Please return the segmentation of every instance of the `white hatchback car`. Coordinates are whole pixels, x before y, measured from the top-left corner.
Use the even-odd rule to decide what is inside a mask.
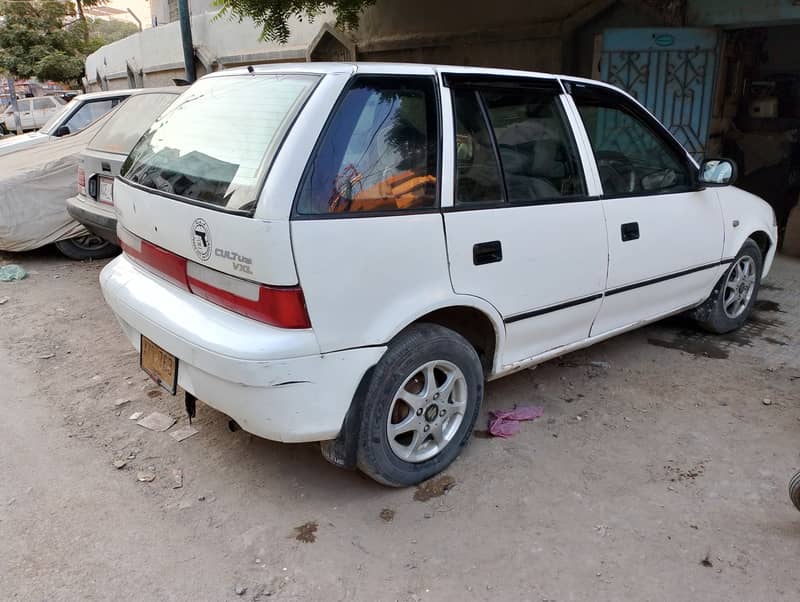
[[[101,272],[102,291],[139,354],[142,368],[173,393],[182,387],[191,416],[196,397],[233,418],[242,428],[261,437],[288,442],[321,441],[324,456],[339,466],[356,467],[382,483],[400,487],[424,480],[452,463],[468,440],[481,405],[485,382],[673,314],[688,311],[713,333],[734,330],[746,320],[775,254],[777,235],[774,213],[767,203],[730,185],[736,168],[726,160],[706,161],[700,168],[664,127],[626,93],[596,81],[516,71],[413,65],[311,63],[229,70],[202,78],[169,107],[135,146],[113,188],[123,254]]]

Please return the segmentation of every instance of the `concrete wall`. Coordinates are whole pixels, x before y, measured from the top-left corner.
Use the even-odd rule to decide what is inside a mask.
[[[800,23],[800,5],[794,0],[687,0],[687,18],[689,23],[696,26],[717,26],[734,28],[795,23]]]
[[[496,11],[483,2],[465,2],[461,0],[408,0],[401,2],[390,0],[378,0],[377,4],[365,12],[355,37],[359,59],[422,62],[512,68],[545,71],[564,71],[565,57],[569,55],[568,41],[573,31],[614,3],[607,0],[562,0],[558,2],[533,2],[529,0],[498,0]]]

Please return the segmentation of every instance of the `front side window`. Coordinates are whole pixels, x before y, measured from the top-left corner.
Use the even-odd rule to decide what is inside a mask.
[[[655,130],[620,96],[595,91],[585,94],[575,94],[575,100],[591,143],[605,195],[648,194],[682,192],[691,189],[691,180],[686,159],[665,137],[663,133]]]
[[[304,215],[368,212],[410,211],[435,207],[437,202],[438,144],[438,118],[434,80],[430,77],[376,77],[358,77],[345,93],[328,124],[306,171],[297,202],[297,213]]]
[[[86,103],[75,112],[64,125],[69,128],[69,133],[73,134],[82,130],[107,113],[121,102],[121,99],[106,99],[102,100],[92,101]]]
[[[134,147],[122,168],[121,175],[130,181],[144,187],[225,210],[252,213],[256,207],[261,183],[275,154],[295,117],[319,80],[318,75],[259,74],[242,76],[218,76],[201,79],[182,94],[147,130]]]

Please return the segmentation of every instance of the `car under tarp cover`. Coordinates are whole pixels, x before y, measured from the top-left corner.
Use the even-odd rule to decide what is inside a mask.
[[[18,252],[31,250],[52,243],[88,234],[84,227],[69,216],[66,209],[66,199],[78,193],[77,172],[80,155],[108,117],[108,115],[81,132],[61,138],[43,146],[15,152],[0,158],[0,250]]]

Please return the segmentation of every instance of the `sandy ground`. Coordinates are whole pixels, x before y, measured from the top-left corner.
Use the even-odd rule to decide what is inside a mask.
[[[789,503],[785,484],[800,462],[800,261],[780,258],[765,290],[753,323],[734,337],[700,335],[680,319],[658,324],[490,384],[485,410],[530,403],[544,406],[544,416],[507,441],[477,436],[447,473],[451,487],[392,490],[326,464],[315,445],[280,445],[228,430],[228,418],[200,404],[196,435],[179,443],[167,433],[147,431],[128,418],[133,412],[165,411],[185,424],[182,402],[150,385],[102,298],[96,281],[103,263],[73,263],[48,250],[19,256],[0,256],[0,263],[14,261],[32,272],[26,281],[0,285],[0,352],[0,596],[7,600],[795,600],[800,593],[800,514]],[[155,480],[141,483],[137,476],[153,471]],[[174,489],[175,470],[182,471],[182,486]],[[116,399],[131,399],[118,409]]]

